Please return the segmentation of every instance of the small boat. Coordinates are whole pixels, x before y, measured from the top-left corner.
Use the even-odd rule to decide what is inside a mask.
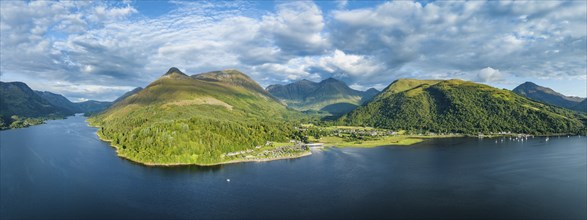
[[[232,181],[230,179],[226,179],[227,183],[228,182]]]
[[[549,137],[548,136],[545,140],[545,141],[549,141]]]

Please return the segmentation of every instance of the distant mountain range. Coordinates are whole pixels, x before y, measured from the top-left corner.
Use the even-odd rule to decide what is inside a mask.
[[[74,103],[70,101],[62,95],[53,93],[46,91],[35,91],[38,95],[46,100],[53,105],[62,109],[66,109],[69,114],[78,113],[93,113],[101,111],[109,107],[113,102],[107,102],[90,100],[82,102]]]
[[[180,131],[172,123],[183,120],[194,131],[194,126],[209,127],[217,132],[234,134],[251,133],[240,137],[253,142],[270,139],[286,139],[288,131],[278,129],[280,123],[287,123],[290,119],[307,117],[296,111],[286,108],[287,106],[300,111],[311,110],[325,111],[340,116],[336,124],[370,126],[397,130],[426,131],[445,133],[487,133],[505,131],[541,134],[568,133],[584,133],[587,115],[578,112],[587,112],[587,100],[579,97],[567,97],[548,88],[527,82],[510,91],[461,80],[426,80],[402,79],[394,81],[382,92],[372,89],[365,91],[354,90],[341,81],[331,78],[318,82],[303,80],[285,85],[272,85],[264,89],[251,78],[237,70],[216,71],[188,76],[176,68],[172,68],[146,88],[137,88],[123,95],[112,103],[92,101],[73,103],[61,95],[48,92],[33,91],[24,82],[0,83],[1,99],[0,124],[5,126],[16,119],[11,116],[28,117],[62,117],[78,112],[103,112],[92,119],[94,123],[104,128],[101,134],[110,139],[132,132],[136,137],[141,135],[135,128],[149,126],[169,126],[164,129]],[[210,147],[230,143],[219,148],[226,150],[239,150],[238,139],[225,138],[222,142],[212,134],[209,139],[219,142],[209,143]],[[139,157],[145,156],[136,150],[127,153]],[[136,142],[128,142],[125,146],[139,147]],[[155,153],[150,148],[144,152]],[[129,140],[117,140],[119,144]],[[210,132],[201,130],[202,134]]]
[[[570,96],[566,96],[555,91],[550,88],[545,87],[537,85],[531,82],[526,82],[514,88],[513,92],[531,99],[537,101],[561,107],[578,111],[587,112],[587,103],[585,98],[576,97]]]
[[[110,106],[114,102],[106,102],[90,100],[76,103],[72,102],[61,95],[46,91],[34,91],[27,84],[20,82],[0,82],[0,129],[4,129],[9,128],[12,123],[16,121],[22,121],[28,118],[60,118],[78,113],[94,113],[102,111]],[[138,88],[124,95],[132,95],[130,93],[138,89]],[[36,123],[42,122],[42,119],[36,121]],[[18,125],[21,126],[28,126],[26,125]]]
[[[464,133],[469,134],[499,132],[514,132],[543,134],[584,132],[586,117],[561,108],[533,101],[507,90],[497,89],[486,85],[460,80],[427,80],[401,79],[395,81],[366,105],[358,108],[338,120],[342,124],[370,126],[398,130],[403,129],[415,132],[430,131],[442,133]]]
[[[373,88],[366,91],[360,91],[352,89],[343,82],[333,78],[328,78],[318,83],[307,80],[302,80],[285,85],[269,85],[266,89],[270,94],[281,100],[290,107],[300,111],[311,110],[324,111],[336,115],[340,115],[348,112],[354,109],[369,100],[380,91]]]
[[[308,140],[302,130],[297,128],[303,123],[316,122],[323,114],[302,113],[293,109],[327,111],[334,115],[323,118],[329,124],[356,126],[369,126],[413,133],[438,133],[485,134],[504,132],[551,135],[556,134],[586,134],[587,114],[555,106],[562,105],[568,108],[584,108],[586,100],[573,97],[565,97],[549,89],[526,83],[512,91],[461,80],[430,80],[400,79],[393,82],[381,92],[374,89],[359,91],[349,88],[344,82],[331,78],[318,83],[304,80],[285,85],[273,85],[264,89],[247,75],[237,70],[214,71],[189,76],[176,68],[172,68],[145,88],[137,88],[123,95],[113,103],[90,101],[79,103],[72,103],[63,96],[49,92],[32,91],[26,84],[17,82],[0,84],[0,127],[18,127],[38,123],[25,118],[63,117],[78,112],[98,112],[87,119],[91,125],[99,127],[98,134],[102,139],[110,141],[120,156],[143,164],[160,165],[194,164],[207,165],[251,159],[250,157],[269,158],[295,156],[305,152],[270,143],[287,143],[291,140]],[[248,158],[239,156],[241,152],[249,152]]]

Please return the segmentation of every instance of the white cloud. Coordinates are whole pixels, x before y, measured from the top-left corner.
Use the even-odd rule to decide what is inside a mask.
[[[551,2],[543,4],[532,2],[511,2],[507,3],[475,1],[465,2],[432,2],[424,6],[416,2],[397,1],[384,3],[373,8],[350,10],[339,10],[332,13],[333,21],[327,29],[332,31],[331,40],[336,48],[353,53],[372,55],[385,62],[390,71],[385,74],[398,74],[397,70],[406,65],[432,70],[431,74],[437,71],[454,72],[471,72],[489,66],[510,72],[517,76],[547,76],[556,72],[571,77],[579,77],[585,74],[586,44],[586,11],[585,2]],[[549,50],[559,50],[558,55],[554,57],[543,53]],[[563,74],[555,63],[566,66]],[[424,73],[421,77],[425,78],[428,74]],[[583,48],[582,52],[574,48]],[[547,59],[552,63],[546,64]]]
[[[480,70],[477,75],[477,81],[484,82],[496,82],[503,81],[504,79],[504,74],[502,74],[499,70],[491,68],[492,67],[487,67]]]
[[[352,88],[353,89],[363,91],[367,90],[371,88],[374,88],[380,91],[382,91],[386,86],[387,88],[388,84],[384,84],[380,83],[374,84],[367,86],[361,84],[355,83],[352,84],[348,86]]]
[[[74,85],[89,85],[90,90],[54,90],[70,97],[104,99],[122,94],[124,89],[145,85],[160,76],[171,66],[176,66],[190,74],[219,69],[236,68],[248,73],[262,84],[289,82],[301,79],[319,80],[332,76],[340,78],[356,88],[384,87],[395,79],[403,77],[422,78],[458,78],[488,82],[500,82],[511,77],[526,77],[585,80],[587,53],[587,14],[586,3],[582,1],[562,2],[497,2],[487,1],[451,2],[433,2],[423,5],[417,2],[399,1],[388,2],[349,11],[342,0],[339,8],[324,13],[314,2],[300,1],[277,4],[274,11],[263,11],[246,2],[171,2],[178,7],[170,12],[154,18],[144,16],[129,2],[104,2],[0,1],[0,53],[0,73],[3,80],[20,80],[28,83],[45,84],[48,89],[58,89],[56,82],[64,82]]]
[[[262,20],[263,30],[273,37],[276,45],[281,48],[282,52],[289,54],[300,55],[309,55],[322,53],[328,44],[322,32],[325,25],[322,12],[314,2],[300,1],[295,1],[279,5],[276,13],[264,16]]]
[[[338,9],[342,9],[346,8],[348,4],[348,0],[338,0],[337,3],[337,7]]]
[[[372,76],[380,71],[382,71],[384,67],[378,62],[374,60],[370,57],[359,55],[347,54],[339,50],[335,50],[333,54],[328,56],[324,56],[320,58],[319,62],[319,66],[326,71],[332,73],[338,73],[346,76],[361,77],[367,77]]]

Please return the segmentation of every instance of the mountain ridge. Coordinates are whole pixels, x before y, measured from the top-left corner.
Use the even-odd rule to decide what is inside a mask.
[[[108,109],[87,119],[92,125],[100,127],[98,134],[101,138],[111,141],[119,156],[145,164],[215,164],[224,161],[227,153],[248,150],[256,146],[264,146],[267,141],[288,141],[293,126],[287,126],[288,120],[302,114],[290,110],[276,100],[245,74],[236,70],[224,70],[197,74],[187,77],[168,77],[164,75],[133,95],[127,97]]]
[[[50,119],[61,118],[72,115],[76,113],[81,113],[90,114],[102,111],[111,106],[115,102],[89,100],[81,102],[72,102],[62,95],[48,91],[37,91],[30,88],[26,83],[20,82],[0,82],[0,102],[1,106],[0,113],[0,129],[26,127],[30,125],[40,124],[46,119]],[[125,95],[131,94],[135,90],[126,93]],[[16,122],[14,126],[10,125]],[[120,96],[117,100],[121,99]]]
[[[73,114],[68,109],[55,106],[45,99],[23,82],[0,82],[0,129],[17,128],[26,127],[32,125],[43,123],[44,119],[51,118],[61,118]]]
[[[536,84],[532,82],[525,82],[516,87],[512,91],[518,94],[531,99],[537,101],[561,107],[569,109],[574,109],[575,106],[579,105],[582,101],[586,100],[585,98],[570,96],[566,96],[550,88],[541,86]]]
[[[319,82],[315,82],[304,79],[285,85],[271,85],[266,88],[268,92],[282,101],[294,109],[303,111],[308,110],[316,110],[325,111],[335,115],[343,114],[353,109],[371,99],[374,95],[378,93],[377,89],[371,88],[367,91],[360,91],[352,89],[342,81],[331,77]]]
[[[578,133],[585,132],[586,115],[579,115],[567,110],[533,101],[507,90],[501,90],[490,86],[457,79],[447,80],[425,80],[404,79],[393,82],[370,102],[356,109],[340,118],[339,123],[356,125],[369,126],[398,130],[425,131],[444,133],[465,133],[469,134],[499,132],[512,132],[541,134],[564,133]]]

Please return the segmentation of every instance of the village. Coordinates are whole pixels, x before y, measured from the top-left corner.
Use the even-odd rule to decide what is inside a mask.
[[[254,147],[250,149],[233,152],[226,153],[223,157],[227,160],[267,160],[283,158],[292,158],[302,156],[309,153],[310,145],[300,141],[290,140],[289,142],[285,143],[267,141],[264,145],[259,145]]]
[[[469,135],[458,133],[408,132],[403,130],[397,131],[368,127],[346,126],[316,126],[312,124],[302,124],[294,129],[300,132],[297,137],[287,142],[275,142],[267,141],[264,145],[260,145],[244,150],[226,153],[222,156],[227,160],[267,160],[291,157],[296,157],[312,150],[335,146],[340,147],[372,147],[390,145],[411,145],[430,138],[457,137],[476,137],[481,139],[488,138],[502,137],[514,141],[523,141],[534,137],[532,134],[514,133],[508,131],[498,132],[494,132],[486,134],[480,133],[476,135]]]

